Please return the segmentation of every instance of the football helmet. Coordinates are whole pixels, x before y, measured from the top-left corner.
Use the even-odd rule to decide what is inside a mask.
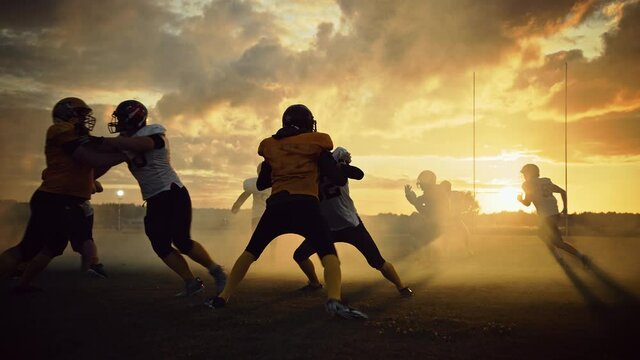
[[[531,175],[535,177],[539,177],[540,175],[540,171],[538,166],[534,164],[527,164],[522,167],[522,168],[520,172],[525,175]]]
[[[336,147],[334,151],[332,153],[333,158],[339,163],[350,164],[352,159],[351,160],[351,155],[348,151],[348,150],[343,147]]]
[[[148,112],[147,108],[140,102],[136,100],[127,100],[122,102],[117,106],[112,115],[112,121],[108,123],[108,128],[110,133],[117,133],[125,131],[130,132],[134,132],[145,126],[147,118]]]
[[[67,97],[57,102],[54,106],[52,112],[52,117],[54,122],[58,121],[73,122],[91,132],[95,126],[96,120],[92,114],[92,110],[82,99],[74,97]]]
[[[300,104],[296,104],[288,107],[283,114],[282,119],[282,123],[283,127],[293,126],[307,132],[316,132],[316,122],[311,111],[304,105]]]
[[[416,186],[421,189],[425,190],[427,186],[435,185],[436,181],[436,177],[435,173],[429,170],[423,170],[419,175],[416,182]]]

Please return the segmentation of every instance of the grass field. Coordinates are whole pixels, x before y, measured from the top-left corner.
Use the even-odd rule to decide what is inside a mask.
[[[1,359],[212,359],[235,358],[270,359],[443,359],[489,358],[494,359],[603,359],[622,358],[637,359],[640,312],[640,238],[574,238],[570,241],[594,259],[594,268],[586,269],[568,255],[557,261],[537,238],[530,236],[483,236],[472,239],[470,255],[460,244],[435,243],[414,253],[398,251],[404,244],[401,236],[378,235],[382,252],[416,293],[412,299],[400,299],[395,289],[348,246],[338,246],[343,266],[343,296],[350,304],[370,314],[368,321],[347,321],[330,317],[322,311],[325,293],[302,294],[295,291],[305,281],[290,257],[299,239],[277,239],[274,252],[268,250],[253,268],[225,310],[211,310],[202,305],[204,297],[174,298],[182,283],[154,256],[142,231],[116,232],[97,230],[95,237],[111,278],[103,280],[89,278],[78,270],[79,257],[68,250],[36,281],[45,291],[25,296],[11,295],[12,280],[0,283],[0,307],[3,333],[0,339]],[[217,261],[229,268],[247,241],[247,233],[195,232],[193,237],[201,241]],[[211,285],[209,275],[194,265],[195,272]]]

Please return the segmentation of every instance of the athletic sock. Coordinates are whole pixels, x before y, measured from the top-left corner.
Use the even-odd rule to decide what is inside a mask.
[[[256,259],[254,255],[246,251],[244,251],[239,257],[236,261],[227,279],[226,285],[223,291],[218,295],[226,301],[227,301],[234,291],[238,284],[242,281],[246,274],[249,268]]]
[[[321,260],[322,264],[324,267],[324,277],[327,290],[328,299],[341,300],[341,272],[339,259],[336,255],[330,254],[324,256]]]

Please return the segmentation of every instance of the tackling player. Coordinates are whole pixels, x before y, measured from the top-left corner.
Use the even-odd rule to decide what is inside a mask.
[[[322,177],[319,188],[320,202],[320,209],[330,228],[333,242],[342,242],[351,244],[365,257],[369,265],[382,273],[384,277],[392,283],[403,297],[409,297],[414,294],[409,287],[405,287],[392,264],[386,261],[381,255],[379,250],[374,241],[362,222],[350,196],[348,182],[341,186],[335,185],[327,177]],[[309,257],[316,252],[309,240],[305,240],[295,251],[293,258],[308,278],[308,284],[299,290],[306,291],[312,291],[323,288],[315,272],[315,268]],[[351,161],[351,155],[344,147],[338,147],[332,153],[333,157],[338,163],[345,176],[352,179],[361,180],[365,174],[358,168],[350,165]]]
[[[88,136],[95,125],[95,119],[92,115],[92,110],[83,100],[73,97],[61,99],[54,107],[52,113],[53,124],[47,130],[45,146],[46,167],[42,175],[42,183],[30,200],[30,217],[22,241],[17,245],[0,254],[0,278],[14,271],[20,262],[29,262],[16,288],[16,292],[27,292],[33,290],[31,283],[36,276],[45,269],[53,258],[62,254],[76,224],[83,222],[85,215],[81,207],[84,202],[90,199],[94,184],[94,180],[106,172],[109,168],[126,160],[126,156],[120,153],[100,153],[95,150],[97,143],[95,138]]]
[[[191,239],[190,230],[192,218],[192,207],[189,193],[170,164],[170,150],[165,128],[158,124],[147,125],[147,108],[137,100],[125,100],[118,105],[112,115],[112,120],[109,124],[109,132],[120,133],[118,137],[104,139],[104,145],[126,152],[129,156],[128,165],[130,171],[139,184],[143,198],[146,202],[145,231],[155,252],[169,268],[182,278],[185,284],[183,290],[175,296],[190,296],[203,292],[204,288],[202,280],[194,276],[182,253],[207,269],[214,279],[217,291],[222,291],[227,278],[221,266],[215,263],[201,244]]]
[[[245,250],[237,260],[232,269],[226,287],[220,295],[207,300],[205,304],[213,308],[223,308],[252,265],[271,241],[280,235],[290,233],[301,235],[317,250],[325,270],[324,275],[328,293],[328,300],[325,307],[329,313],[346,318],[366,318],[366,315],[341,303],[341,276],[340,265],[327,222],[322,218],[318,196],[318,181],[320,174],[330,177],[337,185],[346,184],[346,178],[338,169],[335,161],[329,152],[333,146],[331,138],[326,134],[316,132],[316,122],[310,110],[305,105],[297,104],[288,107],[283,114],[282,127],[272,136],[263,140],[258,147],[258,154],[265,158],[257,183],[259,191],[272,187],[272,194],[267,201],[266,211],[261,218]]]

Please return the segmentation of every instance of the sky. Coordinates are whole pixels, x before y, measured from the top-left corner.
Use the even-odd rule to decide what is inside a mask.
[[[52,107],[61,97],[79,96],[91,105],[98,120],[93,134],[106,137],[112,111],[119,102],[130,98],[142,101],[150,110],[149,122],[165,125],[172,153],[172,163],[191,194],[194,207],[229,208],[242,190],[242,180],[255,175],[258,142],[278,130],[283,110],[290,104],[304,103],[314,112],[319,131],[329,133],[336,146],[346,147],[366,175],[362,181],[351,183],[351,193],[361,214],[411,213],[411,206],[404,198],[404,184],[413,184],[420,171],[430,169],[460,192],[473,190],[473,81],[475,72],[476,189],[482,212],[529,210],[515,200],[521,186],[520,168],[531,161],[539,165],[543,176],[565,188],[565,63],[566,67],[569,212],[595,211],[640,212],[640,136],[640,1],[422,0],[326,0],[304,1],[262,0],[130,1],[35,0],[0,2],[0,198],[27,201],[39,184],[44,162],[43,145]],[[116,189],[125,190],[123,202],[142,204],[138,187],[124,165],[119,165],[101,179],[106,191],[93,197],[94,203],[117,202]]]

